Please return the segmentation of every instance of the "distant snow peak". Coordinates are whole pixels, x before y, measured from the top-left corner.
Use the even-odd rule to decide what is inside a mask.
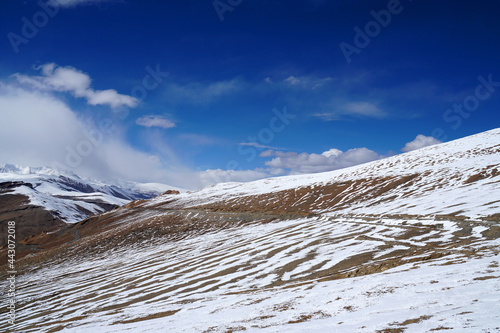
[[[9,173],[23,175],[38,175],[57,176],[61,176],[63,175],[79,179],[81,178],[73,172],[69,170],[64,170],[47,167],[48,166],[39,167],[23,166],[11,164],[0,164],[0,173]]]
[[[30,167],[11,164],[0,164],[0,183],[7,182],[15,182],[19,184],[8,194],[14,194],[28,196],[31,205],[42,207],[59,219],[69,223],[77,222],[91,215],[103,212],[117,206],[121,206],[133,200],[148,199],[155,197],[169,190],[184,192],[184,190],[163,184],[155,183],[141,183],[119,180],[109,183],[92,179],[83,179],[71,171],[64,171],[47,167]]]

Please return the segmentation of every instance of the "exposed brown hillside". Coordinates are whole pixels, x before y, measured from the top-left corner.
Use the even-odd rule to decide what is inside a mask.
[[[10,221],[16,221],[16,236],[17,240],[21,240],[27,237],[41,233],[55,230],[65,225],[66,224],[41,207],[30,205],[28,197],[22,195],[2,194],[0,202],[0,235],[7,235],[7,223]],[[0,248],[7,244],[7,237],[0,237]],[[8,187],[10,185],[4,183],[4,192]]]

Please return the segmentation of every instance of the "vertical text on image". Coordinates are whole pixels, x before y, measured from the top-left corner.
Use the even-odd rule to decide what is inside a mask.
[[[16,244],[15,240],[16,238],[16,225],[15,221],[8,221],[7,238],[8,258],[7,283],[8,281],[7,301],[7,315],[9,324],[14,325],[16,317],[16,276],[17,272],[15,266]]]

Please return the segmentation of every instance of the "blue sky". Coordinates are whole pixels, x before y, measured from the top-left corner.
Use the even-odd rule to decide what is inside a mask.
[[[370,161],[442,141],[447,141],[498,127],[500,96],[500,20],[500,3],[493,1],[329,1],[317,0],[285,1],[230,0],[210,1],[56,0],[24,1],[4,0],[0,17],[1,40],[0,45],[0,163],[65,167],[86,176],[160,182],[188,188],[198,188],[218,181],[246,181],[271,176],[326,171]]]

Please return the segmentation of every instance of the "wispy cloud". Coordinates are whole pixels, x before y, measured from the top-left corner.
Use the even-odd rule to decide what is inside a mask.
[[[136,124],[141,126],[148,127],[156,127],[166,129],[175,127],[176,125],[174,122],[162,116],[154,115],[146,115],[136,120]]]
[[[310,116],[319,118],[324,121],[333,121],[341,119],[339,118],[341,117],[337,114],[333,112],[321,112],[317,113],[314,113],[310,114]]]
[[[378,118],[386,116],[386,113],[379,108],[375,104],[367,102],[351,102],[344,105],[343,109],[349,114],[359,115]]]
[[[67,92],[78,98],[86,98],[88,105],[108,105],[112,107],[118,107],[123,106],[134,107],[138,105],[138,100],[131,96],[120,94],[115,89],[101,90],[95,90],[91,88],[91,77],[81,71],[69,66],[65,67],[60,67],[53,63],[49,63],[35,68],[41,71],[42,76],[30,76],[17,73],[12,76],[21,84],[32,87],[38,90],[48,91]]]
[[[392,96],[390,88],[377,89],[375,79],[381,73],[367,73],[358,75],[367,80],[360,82],[358,80],[317,75],[295,75],[291,73],[280,73],[262,78],[255,82],[247,80],[240,76],[230,79],[212,82],[194,82],[186,83],[170,82],[167,86],[166,97],[169,102],[196,105],[205,105],[219,102],[224,98],[242,98],[259,103],[259,101],[268,99],[272,94],[279,94],[281,101],[299,112],[327,121],[339,120],[346,117],[384,118],[390,116]],[[372,93],[373,89],[377,91],[379,95]]]
[[[326,111],[312,113],[308,115],[314,117],[321,119],[323,121],[334,121],[342,119],[343,117],[350,116],[373,118],[383,118],[388,116],[388,113],[384,111],[375,104],[370,102],[362,102],[358,101],[354,102],[350,102],[340,101],[335,99],[326,104],[318,107]]]
[[[301,81],[297,78],[293,76],[291,76],[284,80],[284,81],[290,85],[298,85],[300,82]]]
[[[324,86],[334,80],[333,78],[329,77],[322,78],[313,76],[295,76],[291,75],[282,81],[289,86],[293,86],[302,88],[307,89],[316,89]]]
[[[166,84],[168,102],[176,103],[180,102],[196,106],[223,102],[222,108],[227,108],[226,101],[230,98],[243,101],[248,104],[255,102],[257,107],[263,101],[269,102],[269,96],[279,96],[280,101],[294,109],[298,114],[307,115],[322,121],[338,121],[342,120],[361,121],[390,118],[395,116],[395,110],[399,110],[398,117],[415,117],[418,110],[412,109],[411,104],[402,110],[400,106],[412,101],[420,94],[426,94],[438,99],[442,92],[434,89],[423,90],[426,86],[415,83],[402,88],[398,86],[381,86],[378,82],[390,73],[381,71],[361,72],[348,75],[340,75],[336,76],[316,74],[304,75],[290,71],[285,71],[278,73],[269,73],[260,77],[256,82],[240,76],[217,81],[180,83],[172,81]],[[301,169],[320,170],[324,171],[350,164],[346,162],[347,157],[354,156],[354,152],[344,152],[343,161],[337,159],[334,164],[330,156],[323,166],[305,166]],[[239,145],[277,151],[284,149],[259,143],[240,143]],[[280,168],[288,172],[292,171],[284,166],[271,168],[268,164],[268,174],[281,173]],[[211,141],[201,138],[193,138],[192,142],[198,142],[198,145],[210,145]],[[302,172],[298,165],[293,172]],[[359,149],[358,154],[364,153]],[[412,95],[412,91],[419,91]]]
[[[231,95],[243,90],[248,84],[240,78],[233,78],[235,79],[219,81],[208,83],[194,82],[186,84],[170,83],[167,87],[166,95],[169,100],[177,102],[192,104],[208,104],[224,96]]]
[[[301,76],[287,75],[289,76],[267,77],[256,82],[249,81],[240,76],[229,79],[211,82],[192,82],[186,83],[172,82],[168,84],[165,95],[168,100],[172,102],[199,105],[209,104],[217,101],[224,97],[239,96],[251,93],[254,98],[263,97],[270,92],[280,92],[284,94],[294,94],[298,92],[311,93],[319,93],[320,88],[328,88],[331,83],[336,80],[331,77]]]
[[[238,145],[245,146],[249,146],[262,149],[268,149],[277,150],[281,150],[282,148],[275,147],[264,145],[258,143],[252,142],[247,142],[243,143],[239,143]]]
[[[429,146],[441,143],[441,141],[436,139],[433,137],[429,136],[425,136],[419,133],[413,141],[406,143],[406,145],[400,151],[407,152]]]
[[[65,8],[74,7],[80,5],[88,5],[112,1],[110,0],[49,0],[48,3],[49,4],[53,6],[59,6]]]
[[[330,121],[339,120],[347,116],[365,117],[372,118],[383,118],[390,115],[383,107],[390,99],[389,93],[381,94],[384,98],[380,98],[370,93],[364,93],[367,91],[371,91],[374,84],[374,77],[384,74],[367,72],[368,73],[361,73],[358,78],[354,79],[350,78],[310,75],[305,76],[295,75],[291,75],[273,78],[267,77],[262,81],[264,88],[277,90],[281,93],[287,104],[292,105],[295,109],[310,110],[315,110],[308,115],[326,121]],[[362,78],[367,79],[359,81]]]

